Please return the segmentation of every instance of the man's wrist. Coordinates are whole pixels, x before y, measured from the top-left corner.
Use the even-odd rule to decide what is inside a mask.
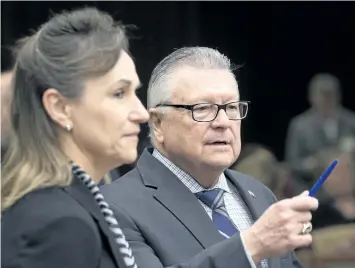
[[[241,235],[241,239],[243,243],[244,248],[246,252],[252,259],[252,260],[256,266],[257,265],[265,258],[262,255],[262,248],[261,241],[259,241],[251,230],[250,230],[243,232],[239,235]]]

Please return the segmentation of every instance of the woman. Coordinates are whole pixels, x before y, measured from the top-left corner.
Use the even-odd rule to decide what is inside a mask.
[[[139,124],[147,121],[148,114],[135,94],[139,81],[133,61],[127,53],[127,42],[123,26],[117,25],[110,16],[91,7],[54,16],[33,35],[25,39],[19,47],[13,81],[12,121],[14,134],[2,168],[2,267],[64,268],[129,267],[136,267],[132,253],[116,220],[96,185],[111,168],[121,165],[134,162],[137,156],[137,148]]]

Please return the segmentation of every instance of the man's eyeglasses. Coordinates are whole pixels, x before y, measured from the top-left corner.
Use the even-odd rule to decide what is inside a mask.
[[[209,122],[215,120],[220,110],[224,110],[226,114],[230,120],[240,120],[245,118],[247,114],[248,110],[248,105],[249,101],[235,101],[230,103],[219,105],[221,104],[203,103],[195,104],[191,105],[175,104],[159,104],[155,107],[168,107],[181,108],[186,109],[191,111],[193,120],[200,122]]]

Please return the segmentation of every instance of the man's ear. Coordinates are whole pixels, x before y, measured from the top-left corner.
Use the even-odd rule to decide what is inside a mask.
[[[160,143],[163,143],[164,141],[163,126],[163,115],[161,109],[157,108],[150,108],[148,111],[150,115],[150,118],[149,123],[154,134],[155,139]]]
[[[51,88],[45,91],[42,97],[42,101],[44,108],[51,119],[64,129],[68,126],[72,126],[71,115],[71,109],[68,101],[58,90]]]

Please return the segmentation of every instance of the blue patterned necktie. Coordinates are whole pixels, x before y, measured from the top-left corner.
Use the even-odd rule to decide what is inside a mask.
[[[228,214],[225,206],[224,201],[223,195],[225,190],[216,188],[212,190],[204,191],[196,193],[197,198],[209,207],[212,211],[212,218],[213,222],[219,231],[224,237],[228,238],[236,233],[239,233],[239,231],[233,224]]]

